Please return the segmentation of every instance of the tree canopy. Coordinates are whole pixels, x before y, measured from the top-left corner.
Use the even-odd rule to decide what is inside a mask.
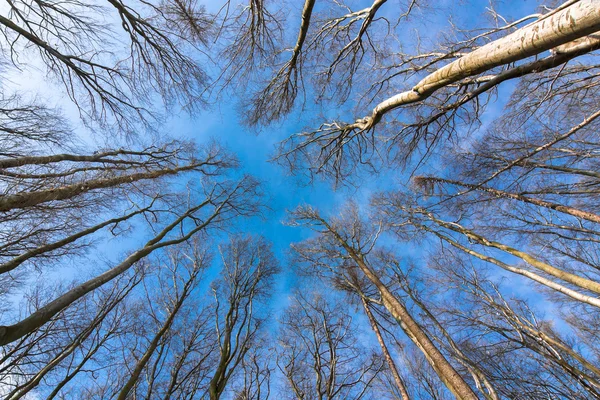
[[[272,1],[266,0],[7,0],[0,8],[0,388],[0,396],[9,399],[316,399],[600,399],[600,63],[600,0],[523,1],[337,0]]]

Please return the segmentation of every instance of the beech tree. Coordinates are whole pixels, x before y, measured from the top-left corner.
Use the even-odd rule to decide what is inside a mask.
[[[77,1],[72,3],[11,1],[0,17],[0,29],[3,39],[1,50],[5,60],[17,68],[27,67],[27,59],[33,57],[42,62],[47,74],[64,86],[69,97],[77,106],[82,116],[90,122],[116,124],[121,129],[131,131],[139,119],[147,120],[152,118],[151,104],[153,95],[161,96],[166,106],[176,101],[191,107],[202,101],[201,93],[206,84],[207,76],[198,59],[198,51],[210,36],[211,22],[203,7],[187,1],[173,1],[157,3],[141,2],[129,5],[115,0],[102,5],[87,1]],[[20,107],[12,102],[7,111],[19,112]]]
[[[114,267],[46,300],[48,304],[40,304],[27,316],[11,314],[7,303],[0,342],[6,344],[30,334],[67,307],[122,274],[153,252],[187,240],[209,227],[221,227],[235,216],[254,214],[258,209],[256,183],[249,177],[222,179],[223,173],[238,166],[234,157],[214,142],[199,146],[189,142],[148,139],[138,134],[155,120],[155,100],[160,97],[165,107],[175,103],[193,108],[202,103],[201,93],[208,79],[197,55],[210,34],[210,22],[202,6],[177,1],[173,3],[127,5],[117,2],[104,5],[82,2],[66,4],[58,2],[11,2],[0,17],[0,27],[4,41],[2,53],[10,67],[29,69],[28,59],[40,60],[49,76],[62,85],[89,128],[102,128],[96,133],[112,135],[107,147],[80,145],[77,131],[61,112],[8,87],[2,88],[1,135],[2,203],[0,207],[2,296],[5,300],[22,290],[33,269],[47,275],[69,257],[80,256],[94,249],[92,243],[111,236],[122,236],[146,221],[148,231],[153,233],[149,241]],[[200,177],[187,193],[178,193],[168,182],[185,174]],[[122,42],[111,40],[119,29],[124,33]],[[120,147],[121,138],[131,138]]]
[[[158,322],[157,330],[152,335],[146,348],[133,366],[128,369],[128,373],[124,383],[119,389],[117,399],[126,399],[133,390],[139,391],[142,372],[147,369],[147,396],[150,397],[156,385],[156,375],[161,365],[168,334],[171,330],[177,315],[183,307],[186,300],[192,293],[194,287],[198,282],[199,274],[208,267],[207,251],[196,247],[192,249],[192,255],[182,255],[190,259],[190,265],[181,265],[179,258],[183,256],[174,254],[170,267],[170,276],[160,279],[158,286],[162,290],[172,285],[173,291],[164,306],[166,314],[162,322],[158,315],[154,315],[156,305],[160,305],[161,301],[151,300],[148,308],[152,314],[152,319]],[[156,359],[153,364],[149,364],[156,353]],[[179,269],[189,269],[184,273]],[[148,297],[152,296],[148,292]]]
[[[129,333],[127,306],[132,305],[126,298],[140,282],[143,272],[139,269],[136,273],[121,277],[109,285],[105,286],[59,314],[49,323],[34,332],[3,348],[2,359],[2,368],[0,375],[3,397],[16,399],[27,398],[29,392],[35,393],[40,387],[48,389],[48,398],[54,398],[66,386],[67,388],[83,374],[95,375],[114,363],[116,368],[119,364],[117,358],[110,355],[109,349],[113,341],[117,342]],[[54,295],[57,289],[39,287],[28,300],[28,308],[35,309],[36,303],[45,301],[45,297]]]
[[[251,215],[257,211],[257,189],[256,182],[245,176],[241,181],[233,182],[216,182],[205,188],[205,197],[203,201],[192,205],[184,204],[178,213],[176,209],[166,211],[167,215],[174,214],[173,218],[161,227],[155,227],[156,233],[147,243],[131,254],[121,262],[101,274],[90,279],[67,291],[28,316],[15,323],[0,328],[0,343],[6,344],[26,335],[50,320],[55,315],[63,309],[95,289],[110,281],[130,269],[134,264],[158,249],[184,242],[189,239],[195,234],[205,230],[213,225],[217,226],[241,215]],[[189,221],[193,225],[186,230],[183,224]],[[180,230],[179,234],[173,235],[174,230]]]
[[[390,350],[386,335],[389,331],[387,327],[383,328],[381,319],[386,319],[384,312],[378,308],[382,305],[377,296],[377,289],[362,273],[356,265],[339,265],[330,252],[325,252],[320,245],[311,240],[306,242],[293,244],[294,260],[300,271],[309,277],[317,277],[324,281],[328,286],[332,286],[346,294],[346,300],[351,304],[356,303],[362,309],[377,340],[387,367],[378,377],[389,373],[393,382],[391,391],[396,392],[398,397],[405,400],[411,398],[407,391],[406,384],[400,373],[395,357]]]
[[[239,375],[241,367],[249,362],[250,357],[257,355],[248,352],[260,344],[260,336],[266,315],[259,305],[268,300],[274,277],[278,270],[277,262],[268,243],[262,237],[234,237],[225,245],[220,248],[223,266],[221,279],[214,284],[215,318],[216,339],[218,343],[218,358],[208,388],[208,394],[211,399],[220,399],[235,373]],[[252,385],[260,385],[260,378],[257,379]],[[245,386],[243,390],[251,390],[251,386]],[[253,373],[260,374],[260,369],[255,369]],[[258,364],[254,368],[260,368]]]
[[[444,255],[431,260],[431,266],[437,277],[453,295],[443,307],[436,306],[434,301],[430,302],[431,306],[441,311],[446,324],[465,332],[465,342],[478,342],[483,331],[485,344],[468,346],[469,352],[494,385],[500,395],[510,397],[526,391],[534,396],[550,396],[562,398],[596,398],[598,372],[593,360],[589,360],[580,346],[573,346],[573,341],[564,333],[559,333],[552,320],[530,306],[521,298],[504,298],[501,286],[494,283],[488,276],[488,271],[479,269],[461,259],[460,253],[448,250]],[[500,384],[505,379],[511,383]],[[543,385],[539,380],[543,375]]]
[[[184,349],[181,359],[165,347],[171,342],[174,322],[204,267],[196,264],[186,281],[179,260],[172,260],[172,281],[184,280],[173,292],[143,304],[132,302],[141,309],[137,316],[125,311],[131,289],[142,281],[148,293],[167,282],[161,271],[155,281],[143,273],[147,260],[201,235],[206,240],[214,232],[228,227],[238,217],[257,215],[262,210],[260,186],[253,178],[233,171],[239,166],[234,156],[215,142],[195,143],[148,136],[166,111],[185,108],[193,111],[204,105],[208,78],[201,59],[214,22],[201,4],[181,1],[139,4],[79,2],[10,2],[0,16],[2,66],[10,72],[17,70],[33,71],[32,65],[42,65],[49,82],[57,83],[76,107],[84,124],[105,146],[81,142],[79,123],[66,118],[61,111],[20,91],[19,86],[2,86],[0,118],[1,166],[0,246],[2,311],[1,335],[3,376],[9,398],[19,398],[41,390],[52,398],[67,393],[82,397],[115,395],[125,399],[132,392],[164,390],[165,396],[199,391],[205,381],[192,359],[205,326],[200,321],[181,339]],[[98,246],[127,237],[130,232],[142,232],[146,243],[104,266],[81,270],[73,283],[47,283],[48,287],[28,288],[33,272],[51,280],[55,269],[64,267],[67,262],[87,264],[89,259],[101,264]],[[168,386],[151,383],[142,389],[141,376],[176,357]],[[149,309],[157,331],[148,333],[148,347],[130,346],[141,338],[134,331],[144,308]],[[111,370],[116,384],[87,385],[86,379],[111,376],[104,372]],[[113,351],[126,352],[129,348],[140,360],[119,359]],[[172,300],[164,318],[155,312],[155,305]],[[17,310],[15,298],[26,295],[26,307]],[[118,369],[127,367],[132,372],[126,379]],[[116,285],[104,298],[95,297]]]
[[[353,398],[360,399],[367,396],[374,380],[383,367],[382,360],[369,354],[365,347],[358,344],[354,331],[355,327],[351,316],[342,310],[334,310],[332,303],[317,294],[312,299],[297,292],[293,301],[283,317],[279,334],[280,346],[277,356],[277,364],[285,378],[290,391],[295,399],[324,399]]]
[[[372,84],[374,96],[362,94],[368,99],[367,104],[374,104],[372,111],[352,122],[334,121],[322,122],[317,128],[293,135],[280,146],[279,159],[293,169],[307,168],[314,174],[321,174],[337,181],[350,180],[360,165],[375,166],[377,159],[389,154],[383,161],[383,166],[397,162],[405,163],[412,155],[425,148],[431,150],[433,146],[452,133],[466,119],[466,126],[477,124],[478,118],[484,112],[490,90],[495,90],[503,82],[524,77],[544,75],[544,71],[558,67],[573,59],[596,49],[600,44],[596,33],[600,27],[597,3],[592,0],[567,2],[543,14],[532,14],[521,19],[472,36],[466,40],[435,51],[423,52],[420,48],[418,54],[395,54],[395,58],[381,56],[381,52],[374,51],[372,56],[384,71],[383,77]],[[414,72],[423,78],[408,88],[403,88],[390,97],[378,99],[383,87],[400,78],[408,80]],[[376,1],[367,12],[357,40],[372,26],[369,18],[385,7]],[[400,120],[387,124],[384,117],[391,113],[400,116]],[[547,57],[532,61],[527,59],[550,50],[551,54]],[[598,116],[592,113],[582,124],[590,123]],[[519,24],[530,21],[526,26],[515,29]],[[346,84],[347,79],[338,83],[338,88]],[[337,68],[335,59],[329,70]],[[375,135],[375,127],[383,125]],[[416,2],[411,2],[409,12]],[[495,14],[496,21],[503,21]],[[428,102],[434,93],[433,101]]]
[[[471,34],[463,30],[466,40],[445,44],[431,53],[417,48],[417,54],[398,54],[399,61],[384,58],[380,50],[381,77],[371,77],[357,96],[373,109],[366,117],[350,122],[331,121],[290,137],[280,148],[280,160],[293,169],[332,178],[336,183],[359,183],[360,168],[408,167],[414,175],[412,188],[401,187],[375,197],[374,202],[383,224],[381,230],[393,231],[401,242],[421,246],[424,242],[448,251],[448,245],[482,270],[490,264],[513,274],[521,275],[535,282],[539,295],[558,306],[586,344],[596,336],[597,328],[581,330],[585,324],[597,325],[598,289],[596,231],[598,208],[595,199],[595,160],[597,115],[596,82],[595,59],[586,55],[598,48],[598,3],[573,1],[510,23],[491,10],[495,19],[502,22],[497,28]],[[469,371],[489,397],[501,392],[482,369],[462,356],[468,353],[450,342],[446,326],[434,314],[424,311],[439,336]],[[483,130],[478,132],[493,97],[509,79],[517,85],[500,117]],[[596,396],[588,392],[589,382],[577,389],[549,379],[547,384],[554,385],[554,396],[575,397]],[[415,305],[425,305],[406,280],[401,279],[405,292]],[[324,271],[328,264],[304,248],[307,257]],[[321,233],[335,231],[334,223],[317,222]],[[398,91],[392,84],[403,80],[411,89]],[[553,32],[569,14],[569,28]],[[352,225],[352,237],[363,231]],[[308,219],[324,220],[316,214]],[[397,91],[386,98],[383,93]],[[372,47],[374,60],[378,49]],[[563,374],[552,372],[553,378]],[[344,274],[338,269],[333,274]]]

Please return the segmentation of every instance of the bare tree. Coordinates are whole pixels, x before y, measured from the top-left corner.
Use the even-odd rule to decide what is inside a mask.
[[[301,272],[309,277],[320,277],[327,286],[333,286],[347,294],[349,304],[358,303],[363,310],[380,346],[382,355],[387,365],[387,369],[393,380],[394,389],[403,400],[411,399],[408,391],[384,336],[389,331],[382,327],[375,314],[380,312],[374,308],[380,303],[377,299],[377,288],[364,277],[356,266],[339,265],[328,257],[320,255],[321,249],[311,241],[292,245],[295,255],[295,261]]]
[[[153,238],[118,264],[105,272],[82,283],[40,308],[27,317],[14,324],[0,327],[0,343],[6,344],[26,335],[46,323],[55,315],[69,305],[130,269],[136,263],[143,259],[156,250],[184,242],[190,239],[194,235],[214,226],[218,226],[238,216],[255,214],[260,206],[257,192],[258,188],[256,182],[247,176],[236,182],[217,182],[206,186],[204,200],[193,205],[184,205],[182,212],[176,212],[174,217],[170,222],[159,228]],[[185,230],[183,223],[191,221],[192,226]],[[176,230],[181,230],[179,235],[172,235]]]
[[[419,217],[424,215],[424,219],[432,221],[438,226],[461,234],[473,243],[500,250],[506,253],[521,259],[542,272],[565,282],[570,283],[583,289],[598,293],[598,283],[594,281],[555,267],[542,261],[528,253],[514,248],[508,245],[487,239],[481,235],[455,222],[447,222],[435,217],[432,212],[419,208],[411,208],[404,205],[405,196],[391,195],[382,197],[377,200],[378,206],[387,217],[391,216],[397,229],[401,231],[405,229],[407,225],[412,225],[425,231],[430,232],[442,240],[463,251],[478,258],[496,265],[508,271],[522,275],[575,299],[597,307],[600,305],[597,298],[580,291],[573,289],[554,280],[519,267],[510,265],[496,258],[475,251],[453,239],[436,228],[431,228],[421,222]]]
[[[233,93],[245,92],[247,83],[272,59],[277,50],[277,44],[281,37],[285,21],[283,11],[279,8],[273,9],[278,6],[263,0],[252,0],[242,4],[236,4],[228,0],[221,9],[219,14],[223,14],[221,25],[219,29],[219,36],[225,38],[226,45],[220,56],[227,61],[222,67],[219,78],[214,83],[226,89],[232,89]]]
[[[312,299],[297,292],[292,303],[283,316],[279,333],[280,348],[278,352],[277,363],[287,382],[288,386],[296,399],[326,399],[349,398],[360,399],[367,395],[374,379],[384,366],[383,361],[368,353],[364,346],[359,345],[353,331],[355,327],[352,317],[341,309],[335,309],[334,304],[316,293]]]
[[[296,43],[291,51],[291,55],[288,61],[278,70],[276,74],[263,90],[256,94],[252,99],[252,106],[247,114],[249,125],[255,125],[261,123],[269,123],[279,119],[290,112],[293,106],[299,90],[299,76],[303,61],[303,57],[302,50],[306,40],[311,20],[313,8],[315,4],[315,0],[305,0],[302,11],[300,27]]]
[[[102,289],[94,296],[86,297],[68,310],[58,315],[44,327],[3,349],[1,380],[7,391],[3,393],[7,398],[16,399],[22,398],[32,391],[36,391],[42,388],[49,388],[50,398],[54,397],[60,390],[77,376],[84,368],[86,374],[93,374],[105,367],[105,362],[111,363],[110,357],[100,356],[107,347],[127,332],[125,325],[127,297],[140,282],[143,275],[143,271],[137,271],[135,274],[116,280],[114,284]],[[32,296],[31,302],[37,301],[42,300]]]
[[[368,398],[482,399],[600,399],[600,204],[599,119],[600,85],[600,2],[596,0],[554,0],[512,20],[502,15],[503,4],[492,2],[457,19],[449,6],[422,0],[302,1],[299,6],[266,0],[224,0],[218,4],[188,0],[87,1],[83,0],[9,0],[0,13],[0,67],[7,77],[0,87],[0,395],[7,398],[205,398],[266,399],[274,395],[301,399]],[[237,158],[212,141],[199,145],[165,135],[159,122],[183,110],[193,111],[212,103],[240,106],[243,125],[263,128],[301,110],[298,121],[309,126],[278,144],[274,158],[295,172],[361,188],[363,172],[394,171],[369,205],[347,204],[336,217],[326,217],[308,205],[291,212],[291,224],[312,229],[314,237],[292,245],[292,271],[304,276],[279,319],[271,313],[279,267],[272,245],[262,237],[237,233],[219,247],[221,272],[217,277],[208,247],[242,217],[259,216],[265,206],[259,182],[237,171]],[[29,95],[9,77],[41,69],[46,82],[73,102],[83,124],[69,119],[48,96]],[[324,285],[320,295],[311,292],[314,277]],[[118,254],[102,255],[116,242],[122,250]],[[440,30],[431,28],[439,17],[447,20]]]
[[[432,341],[404,304],[384,283],[378,273],[368,263],[367,256],[373,247],[380,232],[380,228],[371,229],[359,218],[357,208],[350,205],[344,211],[344,216],[329,222],[319,215],[317,211],[308,207],[298,209],[291,215],[296,224],[304,224],[315,227],[313,229],[321,231],[321,237],[315,243],[316,248],[305,252],[309,260],[312,253],[317,253],[317,258],[323,254],[333,260],[345,260],[349,259],[357,265],[367,279],[376,287],[382,303],[410,339],[423,353],[442,381],[455,396],[462,398],[478,398],[468,384]]]
[[[143,287],[130,293],[122,313],[115,315],[115,329],[119,334],[106,340],[100,348],[96,350],[93,358],[84,357],[80,364],[69,367],[66,379],[46,382],[36,393],[46,393],[49,398],[70,396],[83,397],[116,397],[128,390],[130,396],[140,396],[164,398],[183,393],[192,395],[207,385],[207,373],[212,366],[211,352],[215,346],[209,335],[211,319],[209,310],[194,298],[197,294],[200,275],[210,264],[211,255],[197,241],[170,248],[160,255],[151,257],[144,269]],[[178,307],[177,313],[172,313],[173,307]],[[183,303],[180,296],[183,292],[185,296]]]
[[[293,135],[281,144],[278,158],[293,169],[307,168],[314,174],[321,174],[337,181],[351,180],[359,165],[371,165],[381,157],[383,168],[396,161],[406,162],[415,151],[423,147],[426,154],[445,137],[453,134],[464,120],[467,125],[477,123],[487,101],[485,94],[505,81],[530,76],[542,76],[544,71],[553,69],[573,59],[598,48],[599,44],[597,34],[600,24],[595,1],[567,2],[543,14],[534,14],[487,31],[475,33],[464,41],[455,42],[437,51],[422,51],[415,55],[400,53],[396,55],[398,62],[382,57],[384,77],[372,84],[372,91],[378,94],[382,86],[397,78],[404,78],[411,87],[399,90],[391,97],[376,100],[373,110],[366,116],[349,123],[338,121],[323,122],[317,128]],[[383,123],[381,118],[395,110],[401,111],[400,120]],[[552,49],[551,56],[532,61],[527,59]],[[412,83],[414,73],[421,75],[420,81]],[[515,30],[518,25],[533,19],[531,23]],[[447,59],[452,62],[440,67]],[[495,13],[496,21],[503,20]],[[382,127],[375,133],[375,126]],[[347,82],[340,82],[337,86],[342,86]]]
[[[102,5],[91,2],[79,1],[68,3],[11,1],[0,19],[0,31],[4,40],[1,50],[4,56],[18,69],[28,66],[22,59],[29,54],[37,55],[42,61],[49,75],[55,77],[78,107],[82,116],[101,122],[116,122],[120,127],[129,129],[135,125],[135,119],[151,117],[148,107],[154,94],[161,95],[166,106],[177,100],[187,107],[198,101],[208,79],[197,58],[198,51],[210,35],[210,18],[202,7],[191,1],[180,0],[157,3],[141,2],[127,5],[117,0]],[[115,41],[116,36],[123,41]]]
[[[538,392],[542,395],[554,392],[553,396],[571,398],[598,398],[598,370],[593,361],[588,359],[562,335],[554,327],[551,320],[542,317],[524,301],[516,298],[507,299],[502,295],[500,287],[486,278],[484,272],[478,273],[457,257],[449,254],[444,259],[443,272],[439,273],[439,279],[447,284],[448,288],[458,290],[454,301],[446,306],[444,313],[458,328],[468,332],[468,341],[476,341],[483,331],[486,343],[481,346],[473,346],[471,352],[484,350],[488,353],[482,356],[479,366],[487,371],[487,375],[494,380],[508,379],[510,383],[497,385],[499,392],[505,396],[518,392]],[[520,372],[507,368],[503,372],[504,365],[513,365],[517,362],[524,364],[527,357],[536,359],[532,365],[537,376],[546,375],[542,384],[537,377],[528,381],[517,377]],[[439,272],[441,266],[436,264],[434,268]],[[531,385],[531,389],[525,389],[525,385]]]
[[[169,199],[157,185],[159,181],[164,185],[166,177],[187,173],[198,173],[205,177],[216,176],[235,166],[235,160],[214,143],[198,150],[190,144],[174,142],[161,147],[152,147],[139,151],[121,149],[103,151],[92,154],[72,154],[66,153],[49,155],[8,157],[1,160],[2,172],[1,180],[4,188],[3,204],[0,221],[5,228],[0,254],[2,259],[1,273],[12,271],[24,264],[34,265],[40,268],[63,255],[75,252],[85,244],[85,239],[104,228],[110,228],[114,236],[123,231],[125,225],[137,216],[150,216],[160,203]],[[89,215],[91,210],[101,215],[103,210],[118,216],[95,222]]]
[[[411,398],[407,390],[404,380],[401,376],[389,350],[382,333],[379,324],[371,310],[371,306],[362,292],[359,292],[364,311],[368,318],[370,326],[371,326],[376,336],[389,370],[400,395],[403,400],[408,400]]]
[[[220,248],[221,257],[223,266],[221,279],[214,285],[213,290],[216,306],[215,312],[216,318],[216,339],[219,344],[219,354],[215,369],[208,388],[208,393],[211,399],[220,399],[228,384],[243,362],[248,362],[247,354],[258,342],[263,323],[264,314],[260,310],[260,305],[267,300],[273,283],[273,279],[279,268],[268,242],[263,238],[247,236],[249,237],[234,237],[225,245]],[[225,299],[225,305],[221,305],[221,299]]]
[[[276,357],[272,349],[268,349],[267,344],[268,337],[259,342],[254,344],[242,361],[240,366],[243,372],[243,379],[238,379],[239,383],[239,388],[235,390],[234,398],[237,400],[264,399],[270,399],[272,391],[272,375],[275,369],[273,360]]]
[[[168,276],[158,280],[158,287],[163,291],[167,287],[172,286],[171,298],[165,303],[166,317],[160,324],[159,328],[151,339],[146,349],[129,372],[127,380],[120,390],[116,399],[126,399],[137,384],[143,372],[148,366],[151,359],[160,346],[159,354],[163,352],[165,339],[171,330],[178,313],[182,308],[186,300],[191,294],[198,282],[201,273],[208,267],[210,260],[207,250],[196,247],[188,254],[182,254],[172,253]],[[153,391],[155,376],[150,374],[147,392],[149,396]],[[155,306],[159,302],[152,300],[149,309],[153,311]],[[189,265],[182,263],[181,256],[189,259]],[[158,364],[156,361],[153,366],[152,371],[156,371]],[[160,320],[157,315],[153,315],[153,319]]]

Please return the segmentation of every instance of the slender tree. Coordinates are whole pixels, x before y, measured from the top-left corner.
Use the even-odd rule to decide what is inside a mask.
[[[235,373],[239,374],[240,367],[249,362],[249,351],[258,345],[260,332],[263,328],[265,315],[260,306],[267,300],[273,283],[273,279],[279,268],[268,242],[262,237],[231,237],[230,242],[220,248],[223,267],[221,279],[215,283],[213,289],[216,306],[215,310],[216,320],[216,338],[219,344],[218,358],[213,375],[208,386],[208,394],[211,399],[220,399]]]
[[[360,399],[366,396],[375,378],[383,367],[382,361],[369,354],[364,347],[359,345],[353,330],[355,326],[351,316],[342,310],[334,310],[333,304],[317,294],[312,299],[297,292],[293,302],[284,315],[279,335],[280,347],[277,358],[278,367],[286,378],[287,384],[295,399],[324,399],[353,398]]]

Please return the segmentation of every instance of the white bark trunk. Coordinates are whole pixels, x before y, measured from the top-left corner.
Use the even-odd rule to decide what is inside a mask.
[[[570,42],[595,33],[600,30],[600,0],[581,0],[549,16],[540,19],[502,38],[489,43],[428,75],[408,91],[400,93],[380,103],[375,107],[370,116],[358,120],[349,128],[369,129],[379,121],[384,114],[400,106],[424,100],[437,90],[448,85],[470,76],[476,75],[492,68],[520,60],[553,49]]]

